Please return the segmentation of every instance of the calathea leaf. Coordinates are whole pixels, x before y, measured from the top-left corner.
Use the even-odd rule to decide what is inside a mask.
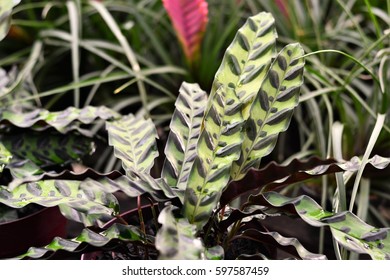
[[[79,161],[84,156],[90,153],[94,150],[94,145],[93,140],[84,136],[68,133],[64,135],[50,132],[43,132],[37,133],[33,131],[29,131],[21,133],[2,134],[0,138],[2,142],[14,156],[14,157],[9,167],[12,171],[13,168],[21,169],[18,166],[26,164],[25,160],[29,160],[34,164],[41,168],[59,165],[64,165],[69,163]]]
[[[137,179],[136,173],[149,173],[154,164],[154,159],[158,156],[158,152],[156,143],[157,133],[154,124],[150,119],[146,120],[141,117],[136,118],[131,114],[127,116],[123,116],[120,120],[106,122],[106,127],[108,132],[109,144],[114,147],[114,153],[118,158],[122,160],[123,166],[129,178]]]
[[[243,178],[247,171],[252,167],[258,168],[260,163],[261,158],[269,154],[273,149],[276,143],[278,135],[288,128],[293,111],[293,109],[297,106],[300,87],[303,81],[303,75],[304,59],[302,58],[303,50],[299,44],[289,44],[278,55],[274,61],[250,109],[250,115],[246,123],[244,131],[245,135],[239,160],[234,163],[231,171],[232,179],[237,180]]]
[[[311,198],[306,195],[294,198],[290,198],[274,192],[266,192],[268,193],[250,197],[248,203],[253,204],[267,206],[270,210],[277,209],[279,213],[287,213],[299,215],[302,220],[311,225],[316,227],[329,226],[334,237],[341,246],[358,253],[362,253],[370,255],[374,259],[390,259],[390,228],[376,228],[367,224],[355,215],[348,211],[337,213],[328,212],[323,209]]]
[[[242,232],[233,238],[238,239],[243,238],[248,239],[262,243],[268,244],[279,247],[280,249],[290,253],[304,260],[326,260],[327,258],[325,255],[312,253],[307,250],[299,241],[299,240],[295,238],[285,237],[281,235],[277,232],[264,232],[254,229],[247,229]]]
[[[354,157],[348,161],[339,163],[332,159],[325,159],[325,160],[315,157],[313,157],[305,161],[295,160],[285,166],[272,162],[265,167],[259,170],[251,169],[245,177],[239,181],[231,182],[227,188],[223,193],[220,200],[220,207],[223,207],[236,198],[251,191],[259,191],[264,192],[271,191],[299,182],[303,181],[326,174],[330,174],[338,172],[352,173],[357,172],[361,164],[361,159]],[[386,158],[376,155],[368,160],[369,167],[379,169],[387,167],[390,162],[390,158]]]
[[[185,216],[189,219],[190,223],[196,224],[199,230],[206,223],[217,204],[223,189],[226,187],[230,177],[230,170],[232,162],[238,159],[242,140],[242,135],[241,131],[243,124],[243,120],[241,112],[241,105],[234,89],[221,86],[212,99],[210,109],[204,118],[203,127],[197,146],[197,156],[191,170],[185,194],[184,209]]]
[[[65,204],[79,211],[89,214],[104,214],[111,215],[117,213],[119,210],[119,205],[117,200],[112,194],[104,192],[103,190],[92,184],[88,184],[84,181],[58,180],[46,180],[44,181],[34,182],[20,185],[12,190],[8,190],[5,186],[0,186],[0,203],[2,203],[13,208],[21,208],[31,203],[35,203],[46,207],[50,207]]]
[[[196,237],[196,226],[192,224],[184,217],[180,217],[179,209],[171,205],[167,205],[161,212],[158,218],[158,222],[162,225],[156,236],[156,247],[160,253],[159,256],[160,259],[165,259],[192,260],[201,259],[205,249],[200,239]]]
[[[80,128],[80,124],[90,124],[99,118],[104,120],[116,118],[120,118],[120,114],[103,106],[97,107],[88,106],[81,109],[70,107],[63,111],[51,112],[45,109],[36,109],[26,112],[13,109],[0,109],[0,124],[11,124],[17,127],[24,128],[28,128],[40,131],[52,127],[62,133],[66,133],[72,130],[76,130],[87,136],[91,136],[89,131]]]
[[[54,238],[53,241],[46,246],[41,248],[31,247],[26,253],[14,258],[17,259],[31,258],[36,259],[44,257],[49,254],[61,250],[72,252],[83,250],[84,245],[88,244],[97,247],[103,247],[111,241],[115,240],[129,242],[140,242],[151,243],[152,241],[150,237],[143,234],[138,227],[132,225],[114,224],[107,229],[99,233],[97,233],[89,229],[84,229],[79,236],[72,239],[66,239],[58,237]]]
[[[180,89],[180,93],[175,104],[176,108],[172,117],[170,125],[170,131],[165,149],[166,158],[164,164],[162,172],[162,178],[165,179],[169,186],[183,191],[185,190],[192,165],[196,156],[196,146],[200,133],[202,121],[207,100],[207,96],[205,92],[201,90],[197,84],[190,84],[184,82]]]
[[[212,89],[210,96],[213,97],[217,89],[222,85],[235,88],[240,101],[244,104],[243,111],[243,116],[246,121],[249,115],[250,103],[258,91],[264,79],[274,57],[276,53],[275,41],[277,36],[274,24],[274,17],[269,13],[262,12],[254,16],[249,17],[244,25],[240,28],[231,44],[227,49],[221,64],[215,76]]]
[[[4,166],[5,166],[11,162],[12,156],[11,152],[0,142],[0,174],[3,170]]]

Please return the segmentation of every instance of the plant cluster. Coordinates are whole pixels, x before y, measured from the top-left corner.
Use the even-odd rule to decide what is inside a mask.
[[[172,73],[181,73],[181,69],[171,66],[156,67],[151,70],[141,70],[140,65],[154,65],[155,61],[147,61],[131,48],[109,10],[124,7],[120,1],[106,4],[94,0],[87,5],[81,1],[67,1],[65,5],[45,6],[49,9],[67,9],[70,28],[68,33],[59,29],[64,27],[64,19],[52,19],[50,28],[41,30],[24,68],[1,72],[0,95],[0,122],[1,126],[0,159],[1,169],[0,204],[16,210],[33,204],[49,207],[58,206],[65,217],[83,224],[84,228],[78,236],[68,239],[58,237],[45,247],[33,248],[16,258],[41,258],[59,250],[74,252],[93,250],[127,252],[130,258],[189,259],[230,259],[277,258],[328,259],[328,255],[304,242],[279,225],[287,218],[297,220],[316,228],[327,229],[333,242],[335,257],[341,259],[354,254],[365,254],[374,259],[390,259],[390,228],[368,225],[361,217],[362,210],[353,213],[358,190],[360,210],[367,190],[367,179],[361,179],[367,164],[376,170],[387,168],[390,158],[370,155],[384,123],[386,112],[379,110],[370,140],[362,158],[354,157],[345,162],[341,152],[342,129],[330,119],[335,158],[324,152],[320,157],[300,158],[311,153],[303,149],[282,165],[273,161],[266,165],[259,163],[276,147],[278,138],[289,127],[294,111],[298,111],[293,122],[301,122],[303,128],[297,137],[306,146],[316,146],[303,115],[307,114],[321,123],[320,112],[323,105],[310,98],[330,91],[328,76],[337,81],[343,73],[333,73],[331,68],[315,68],[316,59],[303,51],[309,46],[291,42],[278,51],[275,19],[270,13],[262,12],[248,18],[233,38],[214,77],[209,95],[196,83],[182,82],[171,117],[167,136],[162,126],[167,117],[159,118],[149,110],[161,106],[166,100],[158,96],[154,103],[145,92],[152,87],[167,93],[159,84],[170,83]],[[67,42],[63,50],[71,51],[74,83],[38,94],[35,84],[42,71],[35,66],[50,67],[39,58],[44,45],[58,45]],[[180,9],[171,9],[177,2],[165,0],[164,4],[176,29],[190,71],[200,71],[205,57],[200,46],[205,31],[208,10],[203,1],[195,1],[202,20],[192,38],[180,28]],[[125,106],[103,106],[104,101],[96,106],[90,105],[103,81],[131,79],[117,89],[136,84],[140,97],[130,97]],[[78,12],[101,17],[121,46],[121,51],[112,43],[87,39],[77,27],[80,19]],[[371,69],[352,57],[362,68],[352,68],[347,80],[334,90],[338,95],[335,102],[343,120],[347,119],[346,108],[350,108],[349,99],[343,99],[342,90],[354,91],[353,77]],[[80,80],[80,47],[100,58],[97,64],[111,62],[105,69]],[[304,185],[315,190],[320,183],[326,192],[333,192],[335,200],[330,208],[322,200],[321,207],[313,197],[288,192],[295,186]],[[136,220],[131,222],[122,219],[117,196],[119,192],[136,201]],[[64,90],[73,90],[73,105],[61,111],[49,110],[37,105],[43,96],[55,96],[46,101],[49,109],[58,102]],[[70,171],[70,165],[90,155],[97,158],[95,167],[86,167],[79,171]],[[144,106],[137,114],[120,111],[138,101]],[[348,210],[346,184],[356,174]],[[96,83],[85,100],[81,98],[80,87]],[[328,174],[335,175],[336,189],[327,188]],[[319,151],[324,149],[322,127],[318,127]],[[115,52],[125,56],[131,68],[116,58]],[[135,17],[142,4],[127,7]],[[306,99],[311,101],[307,111],[297,106]],[[382,75],[378,82],[382,92],[387,92]],[[3,15],[9,19],[13,5],[9,5]],[[143,29],[150,31],[146,22],[137,17]],[[157,83],[147,75],[162,74]],[[98,169],[107,159],[111,159],[102,172]],[[286,1],[278,1],[280,9],[287,7]],[[3,34],[9,29],[8,21],[4,21]],[[330,112],[328,98],[324,97],[325,108]],[[116,217],[116,222],[103,226],[109,219]],[[168,57],[164,50],[159,50],[161,58]],[[107,134],[98,134],[104,125]],[[310,66],[305,69],[305,59],[310,60]],[[376,65],[387,65],[380,58]],[[11,100],[15,99],[24,102],[16,105]],[[107,32],[100,24],[98,32]],[[357,104],[365,108],[366,100]],[[33,80],[30,72],[37,71]],[[384,95],[379,102],[386,104]],[[375,46],[386,39],[381,37]],[[173,99],[169,90],[168,102]],[[34,2],[25,5],[42,5]],[[385,104],[379,109],[388,110]],[[251,9],[257,9],[252,2]],[[323,178],[319,184],[316,178]]]

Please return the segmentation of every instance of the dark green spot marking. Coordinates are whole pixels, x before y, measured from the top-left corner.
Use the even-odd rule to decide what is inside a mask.
[[[245,35],[240,32],[239,31],[237,35],[238,37],[238,42],[242,49],[246,50],[244,51],[249,51],[250,49],[250,45],[247,38],[246,39]]]
[[[285,71],[287,68],[287,62],[285,58],[281,55],[280,54],[277,58],[277,60],[278,64],[281,69],[281,70]]]
[[[279,76],[277,72],[274,70],[270,70],[269,73],[269,79],[270,83],[273,88],[278,89],[280,84],[279,80]]]
[[[232,73],[238,76],[239,75],[241,74],[241,69],[239,63],[237,59],[233,54],[229,54],[227,58],[228,62],[228,64]]]

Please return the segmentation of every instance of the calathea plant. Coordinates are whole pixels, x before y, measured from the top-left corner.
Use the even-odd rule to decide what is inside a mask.
[[[153,255],[146,253],[150,248],[157,250],[159,259],[189,259],[256,258],[275,257],[273,248],[281,248],[295,258],[310,259],[326,259],[325,255],[310,253],[297,239],[284,237],[281,233],[268,231],[262,223],[269,216],[289,214],[317,227],[326,226],[331,228],[334,239],[343,246],[356,252],[369,254],[372,258],[381,259],[389,258],[390,238],[387,229],[377,229],[364,223],[350,212],[337,213],[325,211],[311,197],[288,198],[274,191],[287,185],[328,173],[343,172],[353,172],[359,169],[360,161],[356,159],[343,163],[315,158],[303,162],[296,160],[285,166],[273,163],[259,170],[261,159],[272,151],[280,133],[287,129],[294,109],[298,104],[299,89],[303,82],[304,54],[299,44],[289,44],[277,53],[275,44],[276,36],[273,17],[267,13],[261,13],[248,19],[227,50],[217,73],[209,96],[196,84],[183,83],[178,96],[165,149],[165,161],[159,178],[151,177],[150,172],[158,155],[156,130],[151,120],[131,115],[114,117],[106,121],[109,143],[114,149],[115,156],[121,160],[125,175],[115,171],[108,174],[102,174],[89,170],[81,174],[60,174],[49,176],[44,174],[37,180],[32,179],[12,188],[1,187],[0,202],[12,207],[19,207],[33,202],[47,206],[60,205],[63,214],[67,217],[84,223],[86,227],[80,235],[70,240],[57,238],[43,248],[32,248],[18,258],[38,258],[56,250],[81,251],[85,242],[104,251],[106,245],[116,243],[120,246],[127,244],[147,249],[137,251],[145,254],[139,257],[148,258]],[[139,206],[140,224],[116,223],[103,230],[99,227],[104,216],[118,214],[118,203],[111,194],[120,190],[130,197],[146,196],[152,200],[151,209],[157,219],[152,230],[146,230],[142,207]],[[374,167],[383,168],[390,160],[375,156],[369,161]],[[244,198],[237,209],[231,207],[233,200],[239,197]],[[244,240],[261,244],[247,249]],[[258,191],[244,200],[249,191]]]

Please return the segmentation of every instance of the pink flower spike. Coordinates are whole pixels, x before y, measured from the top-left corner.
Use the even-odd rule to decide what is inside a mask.
[[[201,44],[208,20],[208,3],[204,0],[162,0],[164,6],[173,24],[173,26],[184,51],[187,61],[191,64],[199,58]]]

